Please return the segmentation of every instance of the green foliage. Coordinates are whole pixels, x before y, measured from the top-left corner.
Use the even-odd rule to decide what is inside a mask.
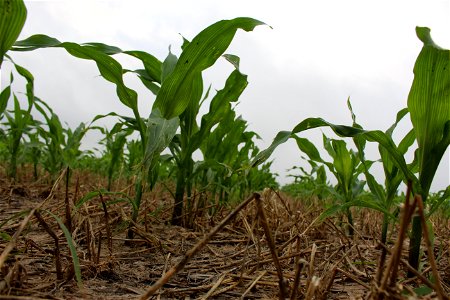
[[[408,109],[410,113],[418,146],[418,153],[419,179],[414,175],[415,168],[407,165],[404,156],[404,147],[408,147],[413,136],[409,133],[397,148],[392,139],[392,132],[372,131],[367,131],[357,126],[336,125],[319,118],[308,118],[301,122],[291,131],[285,131],[279,132],[270,146],[255,158],[252,165],[257,165],[266,160],[278,146],[302,131],[319,127],[330,127],[337,135],[345,137],[353,137],[360,145],[362,139],[367,141],[376,142],[384,149],[382,154],[385,158],[387,164],[393,163],[403,175],[403,181],[411,181],[414,193],[422,195],[424,201],[426,201],[431,184],[440,161],[450,142],[450,95],[449,91],[450,83],[450,52],[435,45],[430,36],[430,29],[417,27],[416,31],[419,38],[424,44],[423,48],[416,61],[414,72],[415,76],[408,98]],[[421,233],[421,224],[419,218],[414,217],[409,262],[413,267],[417,267],[420,249]],[[340,168],[348,165],[348,159],[340,165]],[[380,195],[380,189],[371,184],[373,188],[378,190],[376,194]]]
[[[429,28],[417,27],[416,34],[423,43],[423,47],[416,61],[414,68],[414,80],[408,98],[408,106],[418,146],[419,185],[413,186],[415,193],[422,195],[423,201],[426,202],[433,179],[440,162],[446,150],[450,144],[450,50],[443,49],[436,45],[431,38]],[[413,220],[413,224],[409,255],[409,262],[413,267],[418,268],[422,231],[420,219],[416,216]]]
[[[189,43],[185,43],[183,51],[172,72],[165,79],[156,99],[154,107],[159,108],[163,116],[168,119],[181,115],[185,110],[189,110],[188,105],[195,105],[199,102],[202,95],[202,87],[201,72],[213,65],[216,61],[225,51],[233,39],[237,29],[242,29],[246,31],[252,31],[257,25],[265,25],[261,22],[250,18],[237,18],[232,20],[222,20],[208,27],[201,32]]]
[[[286,185],[282,187],[282,191],[296,198],[305,199],[313,198],[315,197],[320,200],[325,200],[329,196],[331,187],[327,181],[327,177],[324,164],[319,165],[314,160],[308,160],[302,156],[303,159],[307,160],[311,167],[311,171],[307,171],[302,167],[293,167],[287,171],[294,171],[299,170],[301,174],[290,174],[289,176],[294,178],[294,182]]]
[[[25,133],[29,132],[34,122],[31,112],[34,102],[34,93],[33,89],[34,83],[34,79],[32,75],[29,71],[13,62],[17,72],[20,75],[26,80],[26,94],[28,102],[28,106],[26,110],[22,109],[18,98],[15,93],[12,93],[14,104],[14,110],[9,112],[4,110],[3,112],[7,120],[8,131],[5,137],[5,141],[9,153],[10,161],[8,172],[10,178],[16,179],[17,172],[18,158],[22,147],[21,143]],[[9,88],[11,87],[6,87],[7,93],[2,92],[2,101],[6,101],[2,105],[5,109],[7,104],[8,99],[11,95]],[[11,73],[10,82],[12,83],[14,77]],[[0,119],[2,116],[0,113]]]
[[[3,1],[0,1],[0,68],[5,54],[12,46],[18,37],[24,25],[27,15],[27,11],[23,1],[21,0],[7,0]]]
[[[442,190],[435,193],[430,193],[427,200],[428,204],[429,210],[427,214],[427,217],[429,217],[435,213],[437,213],[448,219],[449,217],[450,219],[450,186],[449,186],[444,190]]]
[[[322,218],[345,211],[351,224],[351,207],[360,206],[378,210],[384,214],[383,237],[386,235],[388,221],[392,219],[399,186],[403,182],[411,182],[415,193],[421,194],[428,205],[428,216],[438,211],[448,217],[449,188],[434,195],[428,195],[436,170],[450,142],[450,53],[432,42],[429,29],[417,27],[416,33],[424,45],[414,67],[414,79],[408,99],[408,107],[398,112],[395,122],[388,130],[365,130],[358,124],[349,102],[353,122],[351,126],[333,124],[320,118],[306,118],[290,131],[280,131],[270,146],[264,151],[259,151],[255,144],[258,134],[247,130],[247,122],[236,114],[235,105],[248,83],[247,76],[240,71],[238,55],[225,54],[238,29],[249,31],[264,23],[248,17],[220,21],[206,28],[190,41],[184,38],[180,58],[170,51],[163,62],[151,54],[137,50],[125,51],[117,47],[100,43],[85,43],[61,42],[55,38],[40,34],[15,42],[25,21],[26,9],[22,1],[9,0],[0,3],[0,67],[5,57],[14,67],[8,84],[0,93],[0,158],[8,161],[8,175],[16,179],[17,166],[22,163],[32,163],[36,180],[41,166],[55,179],[63,167],[88,168],[108,178],[108,192],[101,190],[84,197],[82,202],[94,199],[101,193],[111,193],[113,180],[122,176],[135,185],[135,199],[117,197],[117,201],[128,201],[132,208],[132,221],[137,221],[142,195],[147,189],[151,189],[162,179],[174,180],[176,184],[173,224],[182,224],[183,209],[186,209],[187,223],[193,220],[190,216],[194,191],[213,195],[212,201],[221,205],[243,197],[250,192],[278,185],[267,161],[274,150],[289,139],[293,138],[311,166],[311,172],[300,168],[301,175],[294,175],[296,182],[283,188],[298,197],[315,197],[329,200]],[[82,122],[75,130],[64,126],[54,111],[34,94],[34,78],[28,70],[14,63],[7,51],[29,51],[42,48],[62,48],[72,56],[94,62],[101,76],[115,86],[118,100],[132,112],[132,117],[119,115],[113,112],[98,116],[88,125]],[[229,75],[223,87],[210,97],[210,87],[204,92],[203,71],[214,65],[221,56],[236,67]],[[138,107],[138,93],[125,85],[124,73],[133,73],[156,98],[149,117],[142,117]],[[344,140],[323,136],[323,147],[329,159],[324,159],[314,144],[299,135],[304,131],[321,127],[330,127],[339,137],[352,137],[357,149],[353,151]],[[385,175],[384,185],[378,183],[369,170],[378,162],[365,159],[366,142],[378,142],[380,159]],[[80,149],[83,137],[90,129],[99,129],[104,134],[103,149],[98,151]],[[407,133],[397,145],[393,139],[393,133],[398,123],[409,113],[414,129]],[[114,58],[118,54],[130,56],[143,63],[140,69],[128,70]],[[28,106],[11,88],[15,75],[26,79],[25,94]],[[90,126],[103,117],[115,117],[120,119],[111,130]],[[416,140],[418,147],[415,159],[408,164],[404,155]],[[415,220],[412,247],[416,247],[420,241],[420,231]],[[335,177],[337,184],[331,187],[326,176],[326,170]],[[201,106],[209,101],[209,111],[200,116]],[[34,107],[43,118],[42,122],[35,120]],[[203,156],[198,162],[194,160],[195,152]],[[371,193],[364,191],[366,181]],[[168,148],[171,154],[162,154]]]
[[[418,145],[418,153],[419,177],[421,190],[416,192],[423,193],[425,200],[439,164],[444,154],[450,143],[450,50],[442,49],[433,42],[431,38],[429,28],[417,27],[416,30],[417,35],[424,44],[414,66],[414,80],[408,98],[408,106]]]

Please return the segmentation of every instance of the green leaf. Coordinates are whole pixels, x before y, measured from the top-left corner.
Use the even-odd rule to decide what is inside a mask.
[[[236,69],[237,70],[239,70],[240,61],[240,57],[235,55],[229,54],[224,54],[223,57],[233,65]]]
[[[174,70],[178,61],[178,57],[171,53],[171,49],[169,46],[169,53],[164,61],[162,65],[161,80],[161,82],[164,82],[165,80]]]
[[[102,43],[94,42],[90,42],[92,43],[84,43],[83,45],[92,47],[93,48],[98,51],[108,55],[112,55],[122,53],[124,52],[119,48],[114,46],[107,45]]]
[[[25,23],[27,15],[27,10],[22,0],[2,0],[0,3],[0,67],[1,67],[5,53],[11,48],[18,37]]]
[[[351,207],[363,207],[373,209],[381,212],[392,218],[393,218],[393,215],[381,205],[381,203],[376,202],[363,199],[357,199],[347,202],[341,202],[327,209],[321,214],[319,219],[322,221],[327,218],[340,212],[342,212],[346,210]]]
[[[194,134],[189,144],[188,152],[192,153],[199,148],[201,144],[206,140],[213,126],[222,121],[231,108],[230,102],[236,102],[248,84],[247,75],[242,74],[238,70],[234,70],[227,79],[224,87],[218,91],[211,101],[208,113],[202,116],[200,130]]]
[[[419,296],[425,296],[429,294],[433,293],[434,290],[429,287],[425,285],[413,289],[415,293]]]
[[[429,211],[427,214],[427,218],[429,217],[436,212],[439,207],[446,201],[450,200],[450,186],[447,186],[447,187],[441,196],[435,201],[434,202],[429,210]]]
[[[251,163],[252,167],[255,167],[261,164],[267,160],[271,155],[276,148],[287,141],[292,136],[292,132],[288,131],[279,131],[269,147],[262,151],[257,154]]]
[[[158,109],[152,111],[150,116],[148,120],[146,133],[148,141],[147,146],[145,150],[144,157],[144,161],[146,165],[147,170],[152,170],[155,166],[158,160],[160,154],[170,143],[175,135],[177,130],[179,126],[179,118],[177,117],[168,120],[162,117]]]
[[[148,89],[155,95],[157,95],[158,94],[160,89],[160,85],[154,82],[156,81],[148,75],[147,71],[142,69],[137,69],[139,70],[134,70],[132,71],[126,70],[126,72],[132,72],[138,75],[138,77],[145,86]]]
[[[60,218],[51,212],[49,211],[45,211],[50,215],[56,220],[63,232],[70,250],[72,258],[73,265],[74,267],[75,277],[78,285],[81,289],[83,285],[81,277],[81,270],[79,260],[77,254],[76,248],[73,240],[71,234]]]
[[[4,240],[5,241],[11,241],[12,237],[7,233],[5,232],[1,232],[0,230],[0,239]]]
[[[439,47],[434,43],[430,35],[430,29],[423,27],[416,27],[416,31],[417,35],[424,45],[416,61],[414,68],[414,80],[408,98],[408,107],[419,147],[418,155],[420,179],[422,190],[427,194],[441,159],[450,143],[450,73],[450,51]]]
[[[301,138],[296,135],[293,135],[294,140],[295,139],[300,150],[306,154],[307,154],[310,159],[317,162],[323,162],[319,152],[312,142],[305,138]]]
[[[184,49],[173,72],[167,78],[162,86],[154,104],[154,108],[159,108],[164,118],[170,119],[183,113],[191,101],[197,101],[198,92],[193,85],[196,80],[200,76],[202,71],[212,66],[228,47],[232,40],[238,28],[248,31],[252,31],[255,27],[265,23],[249,18],[237,18],[232,20],[222,20],[208,27],[198,34]]]
[[[6,109],[8,101],[11,95],[11,87],[9,84],[0,94],[0,119],[1,119],[3,114]]]
[[[133,90],[125,86],[123,79],[123,75],[124,71],[120,63],[108,55],[112,50],[112,46],[96,43],[97,44],[91,43],[83,46],[75,43],[68,42],[60,43],[57,39],[44,35],[34,35],[22,41],[16,42],[12,50],[19,51],[28,51],[40,48],[57,47],[63,48],[72,55],[76,57],[95,61],[102,77],[116,85],[116,91],[119,98],[122,103],[137,112],[137,93]],[[105,51],[105,53],[100,51]]]
[[[320,118],[307,118],[295,126],[292,131],[283,131],[279,132],[269,147],[259,153],[254,159],[251,166],[256,166],[267,160],[276,148],[287,141],[293,134],[314,128],[323,127],[329,127],[338,135],[344,137],[350,137],[361,136],[367,140],[372,142],[376,142],[386,149],[391,156],[393,161],[396,165],[403,173],[405,178],[409,179],[418,187],[418,180],[410,170],[405,161],[403,154],[398,149],[390,136],[379,130],[371,131],[366,131],[362,129],[343,125],[336,125],[328,122]]]
[[[138,51],[134,50],[135,51],[124,51],[123,53],[130,55],[136,58],[141,60],[148,75],[152,80],[156,82],[161,83],[161,77],[162,63],[157,58],[150,54],[142,51]]]

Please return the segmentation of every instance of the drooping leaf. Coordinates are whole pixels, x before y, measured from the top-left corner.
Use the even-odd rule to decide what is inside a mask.
[[[301,138],[296,135],[293,135],[294,140],[295,139],[300,150],[306,154],[307,154],[310,159],[316,162],[323,162],[319,152],[313,143],[309,141],[309,140],[305,138]]]
[[[41,34],[39,35],[34,35],[24,40],[16,42],[12,50],[19,51],[29,51],[41,48],[56,47],[64,48],[67,52],[76,57],[95,61],[101,75],[107,80],[115,84],[118,97],[123,104],[133,109],[133,111],[137,111],[137,93],[126,86],[123,80],[123,75],[124,71],[120,63],[106,53],[110,53],[112,46],[108,46],[103,44],[80,45],[76,43],[68,42],[61,42],[54,38]],[[101,51],[107,51],[105,53]]]
[[[123,53],[127,54],[141,60],[148,75],[154,81],[158,83],[161,83],[161,81],[162,63],[157,58],[150,54],[146,52],[134,50],[132,51],[124,51]]]
[[[386,149],[391,156],[393,161],[396,165],[403,173],[405,178],[409,179],[417,186],[419,185],[417,179],[408,167],[402,153],[398,149],[390,136],[379,130],[370,131],[366,131],[362,129],[349,126],[332,124],[320,118],[307,118],[295,126],[292,131],[282,131],[277,134],[272,143],[268,148],[260,152],[254,159],[251,166],[256,166],[267,160],[276,148],[287,141],[294,134],[307,130],[320,127],[329,127],[338,135],[344,137],[354,137],[360,135],[367,140],[372,142],[376,142]]]

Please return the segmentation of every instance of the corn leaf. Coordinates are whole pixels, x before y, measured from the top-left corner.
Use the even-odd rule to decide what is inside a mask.
[[[71,234],[60,218],[51,212],[49,211],[45,211],[50,215],[56,220],[63,232],[70,250],[72,258],[72,260],[74,268],[75,276],[77,283],[80,288],[83,286],[82,281],[81,274],[81,270],[79,261],[75,245],[73,240]]]
[[[417,27],[416,32],[417,36],[424,44],[414,66],[414,80],[408,98],[408,108],[419,148],[418,153],[420,180],[421,186],[425,194],[427,194],[441,159],[450,143],[450,51],[439,47],[433,41],[430,35],[430,29],[423,27]]]
[[[427,218],[436,212],[439,207],[446,201],[450,201],[450,186],[447,186],[447,187],[443,192],[442,194],[431,206],[428,213],[427,214]]]
[[[11,95],[11,87],[9,84],[5,89],[1,91],[0,96],[0,118],[1,120],[2,116],[6,109],[8,101]]]
[[[5,53],[11,48],[18,37],[25,23],[27,12],[26,8],[22,0],[4,0],[0,2],[0,67],[1,67]]]
[[[147,165],[147,169],[153,169],[158,158],[161,152],[167,147],[174,137],[179,126],[179,118],[177,117],[168,120],[162,117],[158,109],[152,111],[147,123],[147,128],[146,133],[148,141],[144,156],[144,161]]]
[[[278,133],[269,147],[256,155],[252,162],[252,166],[256,166],[267,160],[276,148],[287,141],[294,134],[307,130],[320,127],[329,127],[338,135],[344,137],[351,137],[360,136],[369,141],[378,143],[388,151],[391,156],[394,163],[403,173],[405,178],[410,180],[420,189],[418,181],[407,165],[403,155],[398,149],[390,136],[379,130],[370,131],[362,130],[364,129],[349,126],[332,124],[320,118],[307,118],[295,126],[292,131],[282,131]]]
[[[135,51],[124,51],[123,53],[130,55],[142,61],[143,64],[148,76],[154,81],[158,83],[161,83],[161,77],[162,63],[157,58],[150,54],[142,51],[133,50]]]
[[[319,152],[313,143],[309,141],[309,140],[305,138],[301,138],[296,135],[293,135],[293,137],[296,141],[298,146],[301,151],[308,155],[308,156],[312,161],[319,162],[324,162],[321,157]]]
[[[114,52],[111,47],[99,43],[95,44],[80,45],[75,43],[67,42],[62,43],[56,39],[45,35],[39,34],[41,35],[34,35],[24,40],[16,42],[12,50],[19,51],[29,51],[41,48],[56,47],[64,48],[67,52],[76,57],[95,61],[102,77],[116,85],[116,91],[119,98],[123,104],[137,112],[137,93],[133,90],[125,86],[123,79],[123,75],[124,71],[119,62],[118,62],[107,54],[108,53]],[[106,51],[106,53],[100,52],[102,51]]]
[[[342,212],[346,211],[349,207],[363,207],[373,209],[383,213],[392,218],[393,218],[393,214],[386,209],[381,203],[374,201],[367,200],[363,199],[359,199],[346,202],[341,202],[338,204],[334,205],[327,209],[320,215],[319,220],[322,221],[329,217],[336,215],[338,212]]]
[[[227,79],[224,87],[218,91],[211,101],[209,111],[208,113],[202,116],[200,128],[193,136],[190,142],[188,151],[192,153],[200,147],[201,143],[206,140],[213,126],[219,123],[227,114],[231,109],[231,103],[236,102],[248,84],[247,75],[242,74],[236,68]]]
[[[169,53],[163,63],[161,67],[161,82],[164,82],[165,80],[174,70],[178,61],[178,57],[171,53],[171,49],[169,46]]]
[[[154,107],[160,109],[163,117],[170,119],[183,113],[191,101],[198,98],[198,91],[194,84],[201,75],[202,71],[212,66],[228,47],[232,40],[238,28],[248,31],[252,31],[256,26],[265,24],[257,20],[249,18],[237,18],[230,20],[222,20],[208,27],[198,34],[190,43],[186,45],[173,72],[165,80],[155,101]]]

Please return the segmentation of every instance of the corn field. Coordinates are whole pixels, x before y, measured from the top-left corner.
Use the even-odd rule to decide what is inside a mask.
[[[18,40],[28,14],[23,0],[0,1],[0,69],[9,66],[10,72],[1,72],[8,83],[0,88],[0,299],[192,299],[450,299],[450,187],[438,192],[430,191],[437,169],[450,143],[450,51],[440,47],[432,40],[430,28],[416,27],[418,42],[424,44],[414,66],[414,77],[405,107],[399,111],[389,128],[368,131],[361,126],[348,99],[349,124],[334,124],[322,118],[301,119],[292,130],[279,131],[267,149],[257,148],[258,132],[249,130],[249,123],[239,115],[239,98],[249,84],[248,76],[240,71],[240,57],[226,52],[239,29],[247,35],[266,23],[246,17],[217,21],[190,39],[184,37],[179,58],[170,50],[163,60],[143,50],[126,50],[100,42],[76,43],[41,34]],[[96,66],[101,79],[114,87],[118,101],[133,117],[107,111],[72,128],[60,119],[48,102],[35,93],[35,78],[25,65],[18,65],[13,58],[18,52],[43,51],[50,48]],[[294,166],[289,171],[294,182],[280,187],[271,168],[277,147],[292,139],[309,168]],[[203,80],[203,71],[214,67],[218,60],[228,61],[233,67],[222,88],[214,90]],[[155,98],[149,115],[144,115],[138,105],[138,93],[125,83],[124,75],[134,75]],[[314,144],[301,133],[327,127],[333,135],[322,133],[322,144]],[[96,147],[86,150],[82,144],[91,130],[102,136]],[[397,142],[393,137],[400,121],[411,123],[412,129]],[[116,58],[119,54],[139,60],[141,68],[131,69]],[[378,157],[369,159],[366,148],[369,143],[378,146]],[[375,179],[374,166],[382,167],[384,180]],[[105,118],[115,120],[112,128],[98,125]],[[407,152],[415,155],[409,162]]]

